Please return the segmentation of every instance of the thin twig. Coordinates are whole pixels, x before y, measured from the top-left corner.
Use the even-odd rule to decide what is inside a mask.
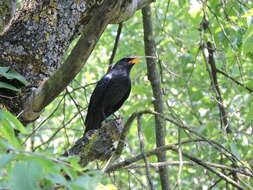
[[[231,133],[232,131],[229,125],[227,115],[225,109],[218,82],[217,77],[217,71],[215,62],[214,57],[214,50],[212,46],[211,42],[207,42],[208,57],[207,59],[203,49],[205,47],[202,47],[202,52],[206,62],[207,68],[209,64],[211,68],[211,69],[209,73],[211,80],[212,87],[213,87],[220,112],[221,126],[223,125],[226,132],[227,133]]]
[[[226,31],[224,27],[221,23],[219,17],[212,9],[207,3],[206,7],[207,6],[210,12],[215,18],[223,33],[226,40],[228,41],[230,46],[233,53],[236,58],[236,62],[238,66],[241,77],[243,79],[242,63],[240,62],[240,58],[238,52],[240,51],[236,52],[236,49],[237,51],[236,47],[232,41],[233,40],[230,40]],[[209,28],[209,33],[210,33],[214,41],[213,33],[212,35],[212,33],[210,29]]]
[[[154,190],[154,186],[153,185],[150,173],[150,169],[148,164],[148,160],[144,149],[144,138],[143,133],[141,127],[141,116],[138,116],[137,119],[137,123],[138,135],[140,143],[140,149],[143,156],[143,159],[145,164],[146,176],[149,186],[150,190]]]
[[[143,158],[142,154],[138,154],[138,155],[123,161],[113,165],[109,167],[104,171],[109,173],[111,172],[127,166],[133,163],[142,159],[144,159]],[[163,151],[170,150],[172,146],[173,147],[176,148],[178,145],[178,143],[175,144],[162,146],[154,149],[148,152],[146,152],[146,156],[148,157],[154,155],[158,152]],[[193,140],[189,140],[183,141],[181,142],[182,146],[184,144],[198,142],[205,142],[205,140],[201,139],[195,139]]]
[[[33,129],[32,133],[28,135],[22,144],[24,145],[30,137],[35,135],[37,131],[39,131],[43,124],[53,116],[56,111],[57,111],[65,97],[64,95],[61,100],[60,98],[60,100],[59,103],[57,105],[54,110],[49,114],[51,115],[48,115],[46,119],[45,119],[34,129]]]
[[[181,188],[181,178],[183,163],[182,164],[183,160],[182,152],[181,139],[181,135],[182,129],[180,128],[178,128],[178,145],[179,143],[178,149],[178,153],[179,159],[181,163],[180,165],[179,163],[179,166],[177,176],[177,185],[179,189],[180,190]]]
[[[115,40],[113,50],[111,56],[109,60],[109,64],[107,72],[109,72],[112,66],[114,58],[116,54],[117,49],[120,37],[122,29],[123,23],[120,23],[118,26],[117,34]]]
[[[80,109],[80,105],[77,103],[75,99],[68,90],[68,88],[66,88],[66,91],[69,96],[75,105],[78,111],[80,116],[83,123],[82,128],[83,126],[83,130],[85,130],[85,126],[84,128],[85,124],[85,120]]]
[[[62,112],[63,110],[63,119],[62,124],[65,126],[67,125],[65,125],[66,115],[66,98],[64,98],[63,108]],[[64,127],[64,132],[66,139],[67,145],[69,145],[70,144],[69,137],[67,133],[67,131],[66,127]]]
[[[208,190],[212,190],[216,185],[222,181],[222,179],[220,178],[214,182],[215,183],[211,185],[208,189]]]
[[[96,82],[90,83],[83,86],[75,87],[77,88],[72,88],[72,90],[68,93],[72,93],[76,91],[81,89],[85,89],[89,86],[97,84],[97,80]],[[65,95],[65,94],[64,93],[64,95]]]
[[[188,154],[183,152],[183,156],[191,160],[201,166],[205,168],[211,172],[215,174],[230,184],[236,187],[240,190],[245,190],[242,186],[232,179],[225,175],[221,172],[213,168],[212,168],[206,164],[201,160],[197,158],[193,157],[192,156]],[[172,151],[177,152],[179,151],[176,149],[172,149]]]
[[[238,85],[244,88],[250,92],[251,94],[253,91],[253,90],[241,83],[237,80],[230,76],[228,74],[217,68],[216,67],[216,71],[224,76],[228,78],[234,82]]]
[[[243,190],[245,189],[232,179],[225,175],[219,171],[211,167],[201,160],[190,155],[184,152],[182,152],[182,155],[187,158],[199,165],[205,168],[211,172],[215,174],[227,182],[241,190]],[[124,166],[142,159],[144,155],[140,154],[132,158],[119,163],[114,165],[109,168],[108,168],[106,172],[111,172],[116,170]],[[153,150],[146,153],[146,154],[148,157],[154,155],[155,155],[159,152],[164,151],[171,150],[178,153],[178,144],[174,144],[172,145],[168,145],[159,147]],[[182,141],[181,144],[185,144],[191,142],[195,142],[192,140],[188,140],[190,141]],[[199,138],[197,141],[201,141]]]
[[[231,160],[232,163],[235,159],[236,160],[239,162],[241,161],[230,151],[220,144],[212,140],[208,139],[194,130],[189,127],[185,125],[181,122],[180,123],[159,113],[151,111],[146,111],[148,110],[142,112],[150,114],[158,115],[164,119],[164,120],[168,121],[173,124],[183,129],[184,129],[189,132],[203,139],[211,145],[212,145],[219,150],[223,150],[224,151],[223,154],[226,155],[227,158]],[[228,153],[229,155],[225,154]],[[232,155],[232,160],[231,158]]]
[[[69,121],[63,124],[64,125],[58,128],[57,129],[48,140],[40,144],[33,149],[35,150],[42,146],[43,145],[47,144],[48,143],[53,140],[53,139],[58,133],[59,132],[74,120],[79,114],[80,113],[76,113]],[[82,111],[86,109],[85,107],[83,110],[80,111]]]
[[[180,164],[185,165],[196,165],[196,163],[191,161],[169,161],[165,162],[149,162],[148,165],[150,167],[154,167],[154,168],[159,167],[166,166],[164,165],[171,166],[179,166]],[[251,174],[240,169],[238,169],[224,165],[210,162],[205,162],[205,164],[209,165],[209,166],[221,169],[223,169],[236,172],[246,176],[253,177],[253,174]],[[136,164],[134,163],[127,166],[118,169],[132,169],[141,168],[145,168],[145,164]]]
[[[122,151],[125,144],[125,139],[129,130],[130,127],[135,118],[139,115],[145,114],[149,114],[156,115],[173,124],[191,133],[204,140],[208,143],[216,148],[217,150],[222,151],[223,154],[232,162],[237,161],[243,164],[233,153],[220,144],[212,140],[208,139],[194,130],[189,127],[185,125],[181,122],[180,123],[170,118],[164,116],[163,114],[148,110],[144,110],[142,111],[136,112],[131,115],[125,124],[118,144],[115,153],[115,159],[116,159],[120,156]]]
[[[143,180],[140,180],[136,174],[134,172],[130,171],[128,172],[132,175],[133,175],[134,178],[133,179],[140,183],[142,187],[142,189],[147,189],[148,187],[141,181]],[[129,179],[129,184],[130,190],[132,189],[130,186],[130,181]]]

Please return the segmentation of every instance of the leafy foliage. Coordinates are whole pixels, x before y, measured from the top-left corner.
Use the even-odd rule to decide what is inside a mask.
[[[189,0],[179,1],[174,0],[170,1],[161,0],[152,4],[155,38],[157,47],[158,63],[163,91],[163,97],[165,108],[165,116],[173,119],[181,125],[187,126],[189,130],[183,129],[173,123],[167,122],[166,126],[166,144],[172,144],[195,139],[201,139],[201,141],[182,144],[178,147],[181,151],[201,160],[206,163],[220,164],[222,168],[211,166],[216,170],[236,181],[247,190],[253,187],[252,173],[253,141],[252,135],[253,127],[252,123],[253,113],[252,93],[253,87],[252,73],[253,67],[253,22],[252,15],[253,5],[251,1],[244,0],[218,1],[214,0],[206,1]],[[99,171],[93,173],[83,172],[84,168],[77,164],[77,158],[69,158],[65,160],[55,160],[82,135],[84,128],[83,118],[85,117],[87,105],[95,83],[106,71],[117,29],[116,25],[112,25],[107,28],[88,61],[82,71],[65,91],[51,104],[47,107],[43,115],[34,123],[24,128],[15,118],[5,111],[0,111],[0,146],[1,150],[0,165],[1,170],[0,187],[18,189],[49,189],[55,187],[65,189],[147,189],[147,183],[144,177],[145,168],[123,169],[111,173],[112,178],[105,177],[106,175]],[[201,165],[191,163],[185,164],[181,163],[168,165],[171,189],[234,189],[231,185]],[[133,88],[129,99],[119,112],[126,120],[132,113],[142,110],[153,110],[153,94],[146,73],[146,66],[144,62],[135,66],[131,75]],[[140,10],[128,21],[124,23],[115,61],[123,57],[134,55],[144,55],[142,20]],[[216,92],[212,84],[212,76],[206,46],[207,42],[212,42],[214,49],[214,58],[217,69],[223,72],[217,72],[217,78],[226,114],[232,133],[226,134],[221,120],[219,106]],[[154,117],[150,115],[143,115],[142,124],[143,132],[145,137],[144,142],[146,151],[156,148],[155,126]],[[120,160],[124,160],[140,153],[136,122],[134,122],[128,135],[128,140]],[[191,160],[178,152],[167,150],[168,162]],[[160,189],[160,180],[156,169],[151,168],[152,181],[156,189]],[[20,139],[16,139],[14,129],[21,131]],[[94,162],[86,167],[93,170],[98,168]],[[156,162],[156,156],[148,157],[148,162]],[[242,171],[239,175],[233,176],[234,169]],[[107,163],[98,163],[98,167],[102,168]],[[66,180],[64,173],[69,176],[71,180]],[[144,163],[140,160],[137,164]]]
[[[14,70],[9,68],[10,67],[0,67],[0,78],[3,77],[4,79],[11,80],[16,80],[18,81],[25,86],[29,85],[29,83],[24,77]],[[3,88],[11,90],[16,92],[20,92],[21,90],[18,88],[7,82],[4,82],[0,81],[0,88],[2,88],[3,90]]]
[[[22,124],[12,115],[8,112],[0,110],[0,150],[1,154],[0,159],[0,188],[4,188],[16,190],[21,190],[26,189],[33,190],[59,188],[67,188],[73,190],[87,189],[96,188],[102,180],[104,176],[101,172],[97,171],[82,173],[83,168],[78,165],[78,158],[72,157],[60,160],[55,158],[55,154],[41,153],[37,153],[26,151],[24,146],[20,143],[20,139],[17,139],[14,134],[14,129],[18,129],[23,136],[28,133]],[[65,176],[68,176],[68,181]]]

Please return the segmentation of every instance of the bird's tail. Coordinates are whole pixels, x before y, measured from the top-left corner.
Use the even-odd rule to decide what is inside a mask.
[[[102,124],[103,119],[99,116],[97,115],[96,117],[87,115],[86,118],[85,122],[85,126],[86,126],[84,134],[88,131],[90,130],[94,130],[100,128]]]

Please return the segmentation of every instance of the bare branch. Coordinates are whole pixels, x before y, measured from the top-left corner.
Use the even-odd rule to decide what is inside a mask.
[[[253,91],[252,89],[246,86],[234,78],[230,76],[226,73],[223,71],[217,68],[216,67],[216,71],[224,76],[228,78],[234,82],[238,85],[246,89],[247,91],[248,89],[248,92],[252,93]]]
[[[66,88],[66,92],[69,96],[70,98],[73,102],[78,111],[80,116],[83,123],[83,130],[85,130],[84,124],[85,126],[85,120],[83,116],[82,112],[80,108],[81,107],[77,102],[75,99],[68,90],[68,88]]]
[[[179,166],[180,164],[185,165],[190,165],[195,166],[196,164],[195,162],[189,161],[168,161],[166,162],[152,162],[154,163],[149,162],[148,165],[150,167],[155,167],[153,168],[164,166],[164,165],[171,166]],[[205,164],[209,165],[209,166],[221,169],[223,169],[239,173],[246,176],[253,177],[253,174],[243,171],[239,169],[235,168],[220,164],[209,162],[205,162]],[[146,167],[145,164],[136,164],[134,163],[127,166],[118,169],[129,169],[144,168]]]
[[[106,172],[110,173],[111,172],[119,169],[120,168],[125,167],[133,163],[142,159],[143,159],[143,155],[142,154],[138,154],[138,155],[131,158],[118,163],[111,166],[106,169]],[[155,155],[159,152],[162,152],[168,150],[177,149],[178,144],[177,143],[175,144],[162,146],[147,152],[146,151],[146,155],[147,157]],[[183,141],[181,142],[182,146],[184,144],[198,142],[205,141],[201,139],[194,139],[196,140],[191,140]]]
[[[201,160],[190,155],[184,152],[182,152],[182,155],[187,158],[199,165],[205,168],[209,171],[215,174],[227,182],[241,190],[244,190],[244,188],[239,184],[232,179],[225,175],[221,172],[213,168]],[[144,155],[140,154],[136,156],[124,161],[114,165],[110,167],[105,171],[107,172],[111,172],[116,170],[131,163],[135,162],[142,159]],[[164,151],[171,150],[175,152],[178,152],[178,144],[174,144],[172,145],[168,145],[159,147],[153,150],[146,153],[146,156],[148,156],[156,155],[158,151],[159,152]],[[203,140],[198,139],[196,140],[182,141],[181,144],[183,144],[190,143],[195,141],[197,142]]]
[[[117,34],[115,40],[113,49],[109,62],[108,72],[107,70],[108,73],[113,63],[114,58],[117,50],[120,37],[123,25],[123,23],[120,23],[118,26]]]
[[[206,47],[202,46],[201,48],[203,56],[205,60],[206,64],[211,80],[212,87],[213,87],[217,102],[220,112],[221,127],[222,125],[227,134],[232,132],[228,122],[228,120],[224,105],[220,90],[217,78],[217,71],[214,56],[214,51],[215,51],[212,46],[211,42],[207,42],[208,57],[206,55],[204,49]],[[209,69],[209,64],[211,68],[211,70],[209,70]]]

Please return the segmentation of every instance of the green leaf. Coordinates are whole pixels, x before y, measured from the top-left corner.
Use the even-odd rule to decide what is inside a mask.
[[[8,67],[0,67],[0,75],[10,80],[15,79],[17,80],[26,86],[29,85],[29,82],[21,75],[16,71],[12,69],[11,69]]]
[[[253,89],[253,80],[250,80],[246,82],[246,86],[252,89]]]
[[[25,162],[20,162],[16,164],[11,173],[10,180],[11,189],[14,190],[38,190],[40,189],[38,185],[43,176],[43,169],[36,161],[32,160],[28,160]]]
[[[60,170],[58,165],[54,162],[51,160],[46,159],[40,156],[33,156],[32,159],[39,163],[42,166],[45,173],[56,173]],[[48,155],[41,154],[47,157]]]
[[[6,78],[12,80],[10,79],[15,79],[19,81],[25,85],[25,86],[29,85],[29,83],[24,77],[14,70],[10,70],[7,74]]]
[[[203,94],[201,90],[194,87],[192,88],[191,89],[191,95],[192,101],[198,101],[202,99],[203,98]]]
[[[22,145],[21,144],[16,137],[13,129],[15,128],[18,129],[20,128],[16,127],[12,120],[14,119],[9,117],[11,116],[6,111],[2,110],[0,110],[0,139],[2,139],[6,140],[10,143],[16,148],[18,149],[22,149]]]
[[[247,114],[246,115],[246,120],[247,122],[251,122],[253,117],[253,105],[251,104],[250,103],[248,107],[249,109],[249,110]]]
[[[0,88],[3,88],[18,92],[21,92],[21,90],[7,83],[3,82],[0,81]]]
[[[12,160],[15,156],[14,154],[3,154],[2,156],[1,154],[0,161],[0,168],[2,168]]]
[[[0,138],[3,139],[7,140],[8,142],[12,144],[12,146],[18,149],[22,149],[22,145],[20,143],[17,139],[15,135],[14,131],[9,125],[6,121],[1,121],[0,123],[1,125],[0,130],[0,134],[1,134]]]
[[[64,169],[64,172],[71,178],[69,179],[73,179],[77,177],[77,171],[79,171],[74,169],[74,168],[68,166],[64,166],[63,164],[62,169],[63,171]]]
[[[103,178],[103,176],[101,172],[93,172],[92,176],[87,175],[85,176],[81,176],[79,177],[74,181],[73,182],[70,186],[75,188],[76,187],[78,189],[85,189],[89,190],[91,189],[95,189],[99,183]],[[78,188],[79,187],[81,188]]]
[[[143,126],[143,131],[145,136],[149,143],[154,143],[155,141],[155,136],[153,135],[155,130],[153,126],[155,126],[155,121],[153,117],[151,116],[146,116],[145,119],[142,120]]]
[[[47,175],[46,178],[52,182],[52,183],[56,184],[67,185],[68,183],[62,175],[55,173],[51,173]]]
[[[1,123],[1,122],[6,121],[10,127],[14,128],[12,129],[16,129],[18,130],[23,134],[28,134],[28,131],[26,129],[18,119],[13,115],[9,112],[2,110],[0,110],[0,125]]]
[[[5,76],[5,75],[9,69],[11,67],[0,67],[0,75]]]
[[[242,46],[243,52],[246,53],[252,52],[253,48],[253,24],[251,24],[245,33],[243,37],[243,41]]]
[[[0,138],[0,147],[6,149],[8,149],[13,148],[12,144],[11,144],[5,140],[1,139],[1,136]]]
[[[249,9],[245,14],[240,17],[249,17],[253,16],[253,9]]]
[[[239,159],[241,159],[240,153],[239,152],[235,144],[234,143],[230,143],[230,148],[233,154]]]

